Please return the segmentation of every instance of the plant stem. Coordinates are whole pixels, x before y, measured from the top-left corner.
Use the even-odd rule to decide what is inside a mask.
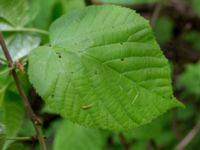
[[[46,35],[48,35],[48,32],[44,30],[33,28],[16,28],[12,29],[6,29],[0,30],[2,32],[34,32]]]
[[[175,150],[184,150],[185,148],[192,140],[197,134],[198,133],[200,132],[200,123],[197,123],[192,129],[183,139],[175,148]]]
[[[34,136],[30,136],[28,137],[10,137],[6,138],[6,140],[17,141],[37,141],[38,139],[38,138]],[[44,138],[45,138],[45,137],[44,136]]]
[[[157,19],[158,18],[162,7],[162,3],[160,2],[158,2],[158,3],[155,7],[154,11],[151,18],[151,26],[154,27],[156,23]]]
[[[16,141],[27,141],[32,140],[32,137],[13,137],[9,138],[6,138],[6,140],[10,140],[13,141],[11,140]]]
[[[123,133],[119,133],[119,136],[118,134],[120,141],[121,145],[123,146],[124,150],[129,150],[129,143],[127,142],[125,137]]]
[[[42,149],[42,150],[46,150],[46,145],[42,131],[42,124],[43,124],[41,120],[34,112],[29,102],[28,98],[25,93],[22,87],[22,85],[19,79],[15,70],[16,69],[12,69],[11,72],[12,76],[14,80],[19,93],[22,98],[23,102],[25,106],[25,108],[29,117],[32,121],[35,128],[37,134],[37,138],[39,142]],[[4,53],[5,56],[8,62],[8,66],[9,68],[13,68],[14,67],[14,63],[6,45],[2,34],[0,31],[0,44]]]
[[[150,139],[147,144],[147,145],[146,149],[149,150],[157,150],[158,149],[156,144],[154,140],[152,139]]]
[[[157,20],[163,8],[163,6],[169,3],[169,0],[161,0],[163,1],[159,1],[155,7],[153,11],[153,13],[150,21],[151,23],[151,25],[154,29]]]

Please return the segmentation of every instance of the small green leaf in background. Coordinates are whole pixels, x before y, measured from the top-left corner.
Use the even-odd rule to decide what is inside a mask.
[[[18,143],[15,143],[11,144],[9,148],[5,150],[32,150],[34,149],[30,149],[26,147],[22,144]]]
[[[24,137],[30,137],[34,135],[36,135],[34,126],[33,125],[32,121],[28,118],[29,119],[24,119],[22,125],[23,128],[20,128],[19,133],[18,131],[19,136]]]
[[[2,150],[5,142],[6,140],[6,129],[5,125],[0,122],[0,150]],[[2,114],[1,115],[2,111],[1,113],[1,107],[0,110],[0,118]]]
[[[183,40],[191,46],[196,50],[200,51],[200,41],[199,43],[200,39],[200,32],[198,31],[189,31],[191,32],[187,32],[182,35]]]
[[[33,20],[37,19],[36,18],[39,14],[40,9],[42,9],[40,5],[40,1],[42,0],[26,0],[28,1],[29,9],[29,13],[30,19],[28,23],[29,24],[31,24]]]
[[[23,26],[28,23],[29,18],[28,14],[29,10],[29,8],[28,4],[26,0],[0,0],[0,18],[2,18],[6,20],[11,24],[14,26]]]
[[[193,106],[189,105],[186,105],[188,106],[184,109],[178,109],[177,112],[177,118],[182,121],[187,121],[192,117],[194,116],[195,112],[195,110]]]
[[[198,97],[200,97],[200,79],[199,81],[200,75],[200,62],[199,62],[195,64],[191,64],[187,65],[185,71],[180,75],[178,80],[177,83],[177,88],[181,89],[180,88],[184,90],[184,95],[187,96],[192,95]]]
[[[147,143],[142,141],[140,141],[135,143],[131,146],[130,150],[145,150],[147,146]]]
[[[42,96],[51,109],[74,122],[90,127],[117,130],[127,130],[148,123],[165,112],[169,109],[178,106],[182,106],[173,95],[172,91],[169,65],[167,60],[163,55],[154,37],[148,21],[129,9],[117,6],[93,6],[77,11],[71,13],[60,18],[51,25],[50,30],[50,40],[51,47],[43,46],[33,50],[29,58],[29,77],[31,82],[40,96]]]
[[[54,147],[53,150],[103,150],[105,141],[102,139],[100,131],[93,129],[88,129],[72,123],[66,120],[64,121],[63,121],[58,129],[55,139],[54,143]]]
[[[2,107],[3,103],[6,90],[10,82],[10,78],[11,79],[9,75],[9,68],[8,70],[7,66],[3,65],[0,64],[0,108]]]
[[[47,0],[49,1],[43,0],[39,0],[40,10],[36,18],[33,22],[34,25],[39,28],[44,29],[48,29],[51,22],[65,13],[69,13],[69,12],[74,10],[77,9],[82,9],[85,5],[84,0]]]
[[[51,21],[51,14],[53,9],[54,3],[55,5],[56,0],[37,0],[39,4],[40,7],[39,12],[35,19],[33,21],[33,25],[38,28],[44,29],[48,29],[48,27]]]
[[[162,132],[162,134],[160,134],[160,135],[155,141],[156,143],[162,147],[164,147],[167,149],[165,150],[170,150],[174,149],[174,148],[178,142],[173,132],[172,131],[171,127],[170,129],[167,129]]]
[[[159,118],[152,122],[144,125],[138,128],[125,132],[124,131],[124,136],[125,134],[126,138],[132,140],[130,139],[146,140],[151,139],[155,139],[161,135],[164,124],[163,119]]]
[[[14,137],[16,136],[18,132],[21,127],[24,115],[24,109],[23,105],[21,101],[21,98],[15,93],[13,91],[7,90],[5,95],[4,100],[3,107],[0,109],[4,110],[2,111],[3,115],[0,116],[1,117],[0,119],[1,123],[5,124],[6,130],[6,136],[9,137]],[[6,147],[13,141],[6,141],[6,143],[4,147]]]
[[[200,16],[200,1],[198,0],[192,0],[191,3],[192,1],[192,5],[193,9],[198,16]]]
[[[161,17],[157,20],[156,21],[155,27],[154,28],[154,32],[157,39],[160,44],[164,44],[168,42],[169,42],[169,41],[173,36],[173,31],[174,25],[173,21],[168,17],[165,16]]]
[[[72,11],[77,9],[81,9],[85,7],[85,1],[83,0],[61,0],[61,2],[64,8],[63,7],[63,12],[66,14],[71,12]]]

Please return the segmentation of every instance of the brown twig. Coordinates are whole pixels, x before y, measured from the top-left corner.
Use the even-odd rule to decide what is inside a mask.
[[[147,148],[145,149],[150,150],[157,150],[158,149],[156,144],[154,140],[152,139],[150,139],[147,144]]]
[[[174,133],[177,140],[180,141],[182,139],[182,135],[179,128],[180,128],[179,125],[177,117],[177,111],[175,110],[173,110],[172,124],[172,130]]]
[[[129,144],[126,139],[123,133],[119,133],[119,137],[121,145],[124,147],[124,150],[129,150],[130,145]]]
[[[162,7],[162,3],[160,1],[156,6],[152,15],[151,20],[151,26],[154,27],[157,19],[158,18]]]
[[[112,135],[110,134],[107,139],[107,147],[109,150],[112,149],[113,149],[113,147],[114,143]]]
[[[16,69],[12,69],[11,72],[13,78],[16,84],[16,86],[20,95],[22,98],[26,110],[28,115],[32,121],[36,131],[38,140],[42,149],[42,150],[46,150],[46,145],[42,131],[42,122],[40,118],[35,114],[29,102],[28,98],[25,93],[23,89],[20,81],[15,70]],[[14,66],[14,63],[7,47],[2,34],[0,31],[0,44],[4,53],[5,56],[8,62],[8,67],[11,68],[15,67]]]
[[[199,131],[200,133],[200,123],[197,123],[192,129],[183,139],[176,147],[175,150],[184,150],[187,145],[188,145],[197,134]]]

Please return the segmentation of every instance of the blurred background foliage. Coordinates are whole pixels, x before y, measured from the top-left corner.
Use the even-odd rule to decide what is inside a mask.
[[[200,149],[200,136],[199,132],[200,128],[199,120],[200,100],[200,0],[16,0],[12,0],[8,1],[4,0],[0,0],[0,31],[3,31],[8,46],[15,61],[19,59],[25,66],[25,71],[27,66],[25,56],[34,48],[41,44],[48,44],[49,39],[42,31],[48,30],[49,26],[55,19],[76,9],[81,9],[89,5],[96,5],[111,4],[124,6],[135,10],[150,21],[156,37],[165,55],[169,60],[172,67],[172,73],[174,93],[177,98],[185,104],[186,109],[175,109],[167,113],[151,123],[130,131],[124,132],[113,132],[94,129],[89,129],[73,124],[67,120],[63,120],[60,116],[55,114],[45,107],[42,100],[36,93],[29,83],[25,72],[19,74],[25,89],[30,98],[32,107],[44,120],[44,129],[47,140],[48,150],[129,150],[169,150],[173,149],[183,142],[186,150],[196,150]],[[25,114],[24,108],[22,104],[13,82],[9,76],[9,71],[3,61],[0,61],[0,149],[17,150],[39,150],[39,145],[33,140],[27,140],[17,141],[12,137],[29,137],[35,134],[34,128],[32,124]],[[184,139],[191,132],[194,134],[189,143],[184,143]],[[28,27],[34,32],[24,32]],[[0,58],[4,58],[1,52],[0,53]]]

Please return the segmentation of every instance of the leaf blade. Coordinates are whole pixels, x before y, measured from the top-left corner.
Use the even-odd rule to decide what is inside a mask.
[[[73,121],[86,126],[107,129],[120,130],[138,127],[151,121],[169,109],[173,107],[182,105],[173,97],[171,83],[169,66],[154,38],[153,34],[147,21],[131,10],[116,6],[93,6],[82,10],[74,12],[67,16],[64,16],[57,20],[50,28],[50,33],[51,47],[41,47],[34,50],[29,57],[29,74],[30,80],[38,92],[44,99],[50,108]],[[120,15],[117,21],[113,19]],[[37,74],[39,65],[41,71]],[[84,28],[89,24],[91,28]],[[103,25],[99,23],[103,21]]]

